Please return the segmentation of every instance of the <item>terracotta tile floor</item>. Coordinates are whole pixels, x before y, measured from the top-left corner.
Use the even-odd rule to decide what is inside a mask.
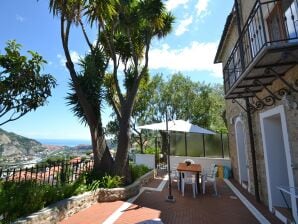
[[[185,196],[182,197],[175,183],[173,185],[173,195],[177,201],[174,203],[165,202],[168,192],[167,184],[164,188],[162,192],[150,191],[145,191],[134,201],[129,208],[121,210],[122,214],[114,223],[118,224],[147,223],[162,223],[155,220],[160,220],[164,223],[177,224],[191,223],[198,224],[205,224],[209,223],[214,224],[218,223],[241,224],[250,224],[259,223],[257,220],[234,194],[226,184],[222,180],[218,180],[218,186],[219,196],[213,196],[212,185],[207,185],[207,190],[205,195],[199,195],[195,200],[192,196],[192,191],[191,186],[187,186]],[[71,223],[72,224],[98,224],[102,223],[115,211],[124,203],[121,200],[116,202],[104,203],[98,203],[76,214],[69,218],[62,221],[61,224]],[[267,212],[265,217],[272,223],[280,223],[274,216]],[[148,184],[149,187],[157,187],[161,181],[161,177]],[[253,198],[248,199],[253,201]]]

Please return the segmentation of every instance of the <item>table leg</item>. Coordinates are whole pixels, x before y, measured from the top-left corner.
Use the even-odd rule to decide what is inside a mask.
[[[182,183],[181,185],[182,179],[181,175],[182,175],[180,171],[179,173],[179,189],[181,192]]]

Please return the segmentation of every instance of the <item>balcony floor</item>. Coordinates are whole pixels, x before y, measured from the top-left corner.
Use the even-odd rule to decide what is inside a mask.
[[[199,195],[194,199],[192,196],[192,191],[191,186],[187,186],[184,198],[177,189],[176,183],[173,184],[173,194],[176,200],[175,203],[166,202],[165,200],[168,194],[167,184],[163,187],[162,191],[144,190],[134,202],[129,203],[120,201],[105,203],[97,203],[90,207],[60,222],[60,224],[65,224],[69,223],[76,224],[85,223],[83,224],[115,223],[119,224],[138,223],[169,223],[173,224],[178,223],[227,223],[233,224],[234,223],[247,223],[251,224],[259,222],[249,210],[243,204],[223,180],[218,180],[217,184],[218,188],[219,196],[213,196],[213,189],[211,185],[206,185],[206,195]],[[263,215],[271,223],[281,223],[268,210],[264,205],[256,203],[251,195],[247,194],[247,198]],[[145,187],[157,188],[162,181],[162,175],[158,177]],[[240,188],[237,184],[232,181],[235,187]]]

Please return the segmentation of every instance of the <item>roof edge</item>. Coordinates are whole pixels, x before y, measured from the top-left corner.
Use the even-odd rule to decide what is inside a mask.
[[[227,17],[223,32],[221,36],[221,37],[217,50],[213,63],[215,64],[217,63],[221,63],[221,60],[219,58],[222,48],[226,39],[227,34],[230,27],[232,23],[234,15],[234,6],[232,10],[230,13]]]

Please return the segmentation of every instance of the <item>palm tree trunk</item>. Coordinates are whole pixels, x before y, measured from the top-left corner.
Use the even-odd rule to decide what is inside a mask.
[[[129,170],[128,157],[128,151],[130,140],[130,129],[129,120],[130,116],[127,116],[127,115],[120,119],[119,126],[118,143],[115,161],[113,169],[113,173],[116,175],[123,176],[126,178],[124,182],[129,183],[131,182],[131,174]]]
[[[113,160],[109,151],[109,149],[106,143],[106,142],[104,134],[103,129],[100,125],[96,127],[92,125],[90,128],[91,139],[92,141],[92,146],[94,157],[94,168],[96,172],[105,172],[110,173],[112,165],[113,165]]]

